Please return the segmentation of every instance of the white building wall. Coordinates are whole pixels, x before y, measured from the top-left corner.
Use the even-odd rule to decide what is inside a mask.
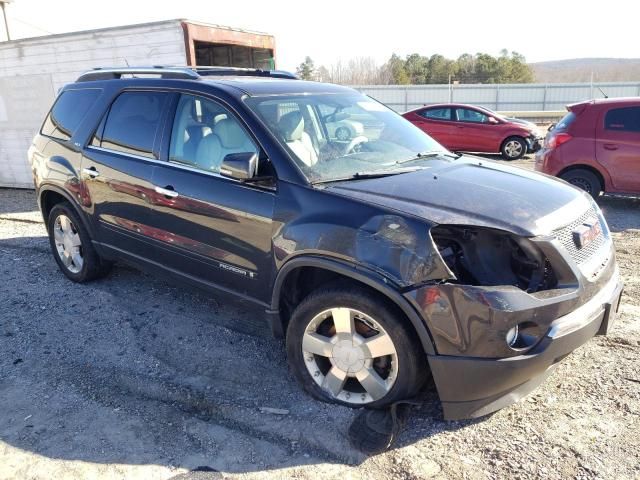
[[[38,130],[58,91],[64,84],[72,82],[82,73],[95,67],[115,66],[164,65],[184,65],[186,61],[184,34],[179,20],[161,22],[42,37],[0,43],[0,186],[21,187],[32,187],[32,180],[27,158],[27,151],[33,137]]]

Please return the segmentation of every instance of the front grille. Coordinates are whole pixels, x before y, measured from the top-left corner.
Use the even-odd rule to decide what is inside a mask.
[[[579,266],[591,260],[596,253],[608,242],[608,230],[606,225],[594,207],[592,207],[570,224],[554,231],[554,235],[564,247],[571,257]],[[582,248],[578,248],[573,237],[573,231],[585,223],[589,223],[594,220],[600,222],[601,232],[598,236]]]

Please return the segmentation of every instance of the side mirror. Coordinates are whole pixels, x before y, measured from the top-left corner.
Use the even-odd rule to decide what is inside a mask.
[[[495,117],[489,116],[488,119],[488,123],[491,124],[498,124],[499,122]]]
[[[232,153],[225,156],[220,168],[220,174],[225,177],[243,181],[253,178],[257,174],[258,160],[258,154],[255,152],[242,152],[238,153]]]

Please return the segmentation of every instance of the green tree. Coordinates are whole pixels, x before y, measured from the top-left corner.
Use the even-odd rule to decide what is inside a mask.
[[[394,53],[381,69],[384,75],[384,81],[390,84],[401,85],[409,84],[410,80],[405,67],[405,62],[401,57]]]
[[[405,71],[409,78],[409,83],[414,84],[423,84],[427,83],[428,59],[421,55],[414,53],[406,57],[405,64]]]
[[[455,77],[457,70],[457,66],[455,61],[448,59],[441,55],[436,54],[430,57],[427,62],[427,66],[426,83],[435,84],[444,84],[448,83],[450,78]]]
[[[298,67],[296,72],[299,77],[304,80],[314,80],[315,69],[313,60],[308,56],[306,56],[304,61]]]

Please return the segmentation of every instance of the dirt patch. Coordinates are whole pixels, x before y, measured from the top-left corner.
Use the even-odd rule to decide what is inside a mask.
[[[611,226],[626,287],[620,317],[610,337],[594,339],[563,361],[551,378],[525,400],[482,420],[444,423],[432,386],[423,393],[424,406],[414,410],[395,450],[369,458],[350,448],[345,436],[355,411],[317,402],[302,393],[288,372],[282,343],[271,338],[258,313],[185,287],[173,285],[126,267],[118,266],[108,278],[86,285],[76,285],[63,278],[52,259],[32,191],[0,190],[0,419],[0,479],[9,478],[205,478],[374,478],[378,479],[467,478],[640,478],[640,274],[640,199],[603,198],[599,201]],[[513,163],[527,166],[527,160]]]

